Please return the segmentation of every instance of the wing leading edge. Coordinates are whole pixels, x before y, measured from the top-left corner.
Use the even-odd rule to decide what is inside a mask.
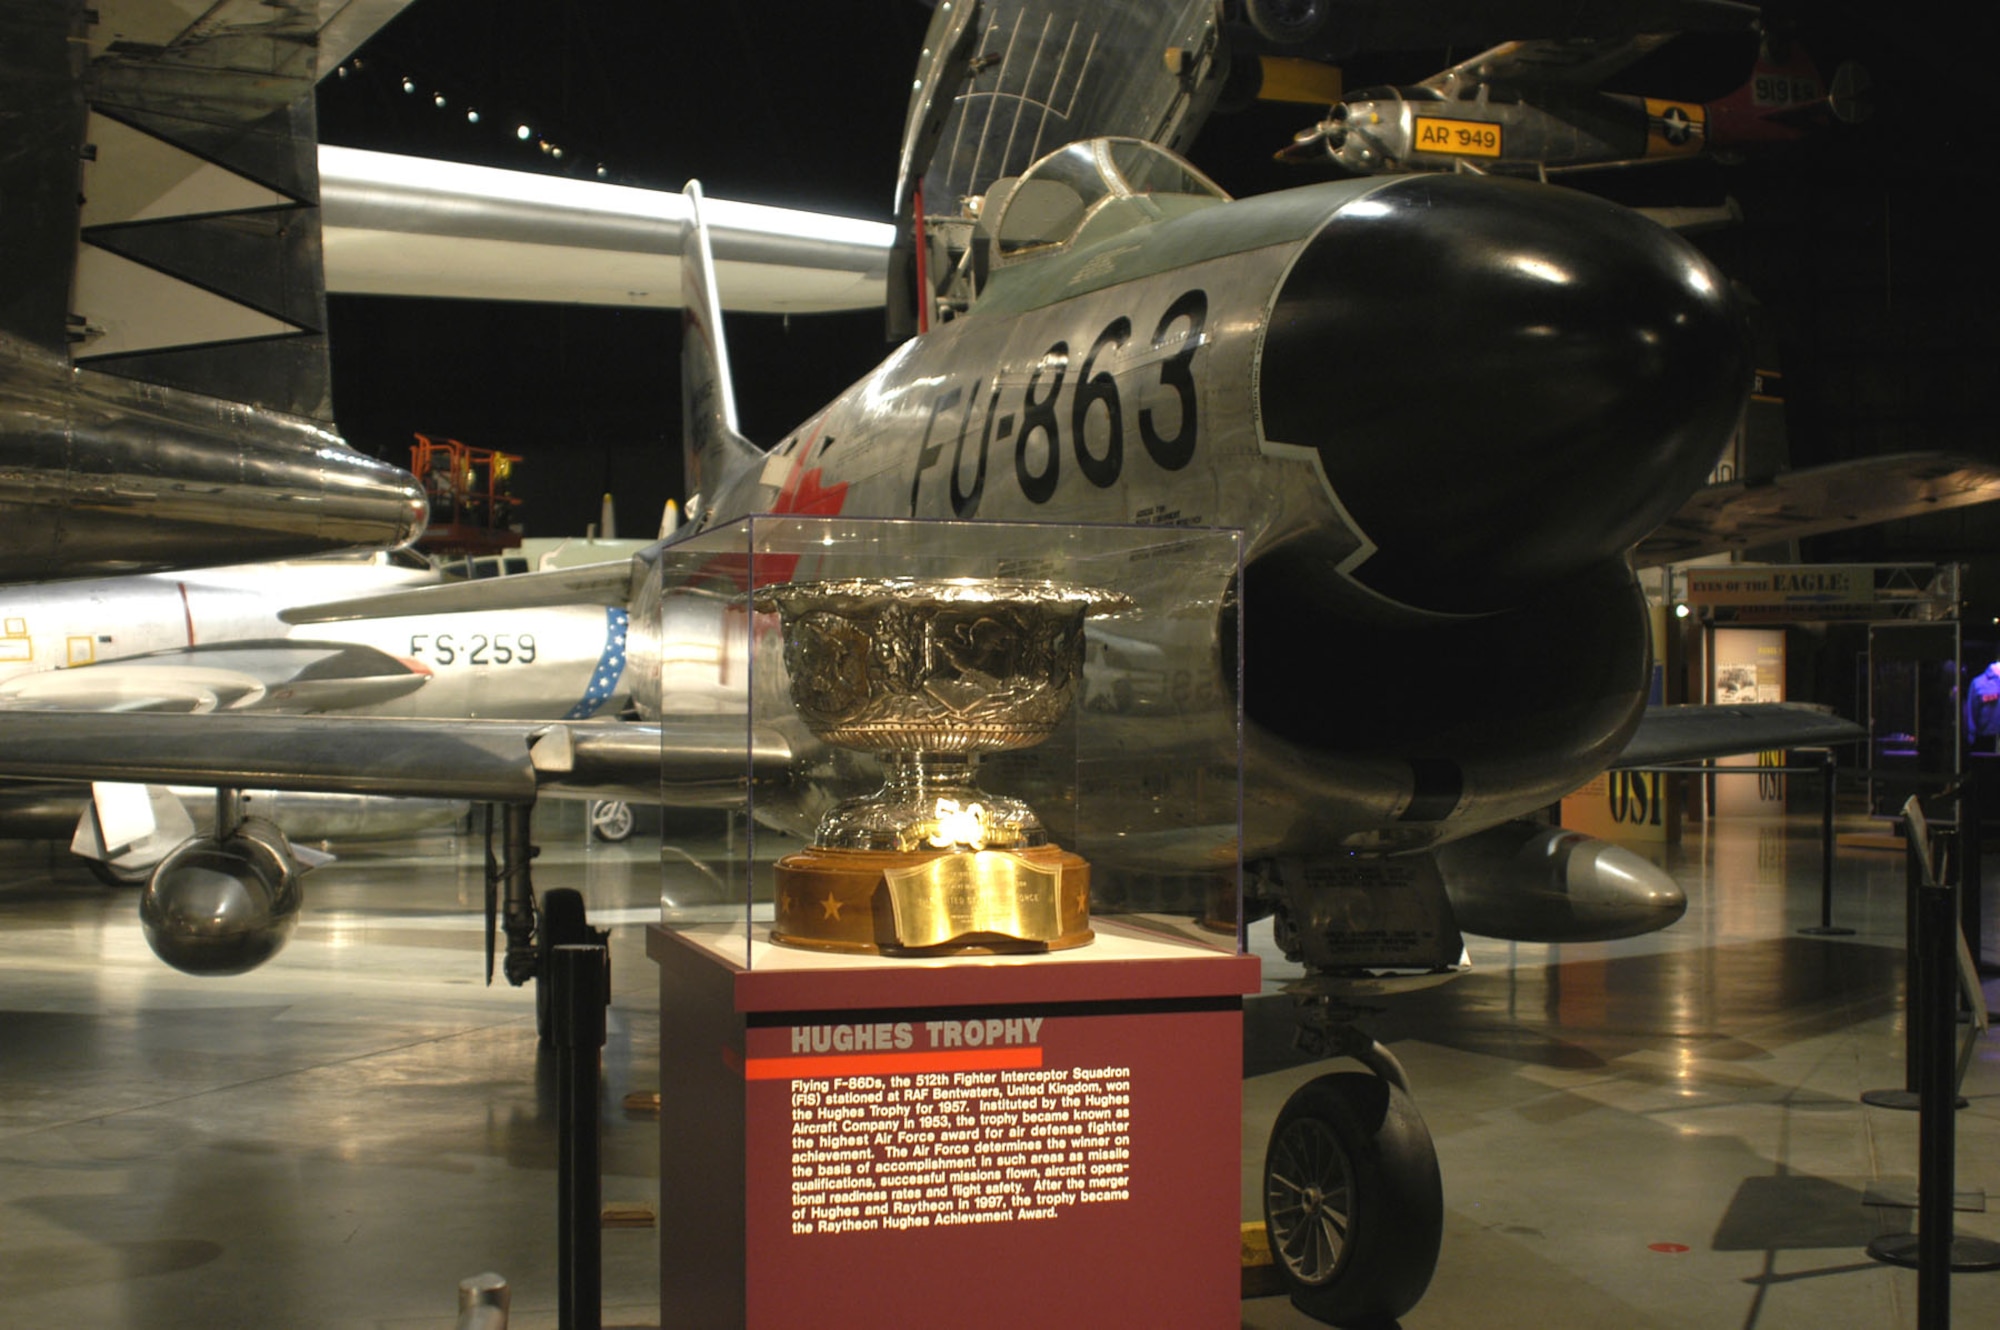
[[[1648,707],[1636,734],[1612,765],[1614,769],[1640,767],[1788,748],[1829,746],[1861,741],[1867,736],[1864,727],[1817,708],[1799,703],[1763,703],[1741,705]]]
[[[1921,452],[1867,458],[1781,473],[1768,478],[1709,485],[1698,492],[1671,518],[1638,544],[1633,557],[1642,567],[1674,563],[2000,499],[2000,466],[1976,458],[1941,452]]]
[[[464,799],[519,804],[547,792],[663,803],[684,807],[740,807],[750,786],[775,786],[790,779],[791,751],[783,737],[750,728],[745,717],[689,717],[658,724],[422,720],[257,714],[112,714],[69,712],[23,712],[6,717],[7,744],[0,751],[0,776]]]

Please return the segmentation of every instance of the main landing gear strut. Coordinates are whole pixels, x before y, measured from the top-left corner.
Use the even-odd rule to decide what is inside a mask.
[[[510,804],[486,807],[485,880],[487,983],[492,982],[498,934],[504,932],[506,944],[502,967],[506,980],[515,987],[535,981],[537,1034],[544,1043],[553,1039],[553,948],[565,945],[608,946],[610,931],[589,926],[581,893],[571,888],[555,888],[536,896],[530,865],[540,850],[532,844],[530,829],[533,805]],[[607,955],[604,1002],[610,1002],[609,964]],[[501,823],[496,854],[495,810]]]
[[[1295,1306],[1328,1325],[1363,1326],[1392,1321],[1416,1306],[1437,1267],[1443,1220],[1441,1180],[1431,1138],[1411,1098],[1404,1070],[1389,1051],[1350,1023],[1357,1012],[1323,995],[1300,996],[1298,1044],[1318,1056],[1351,1058],[1369,1070],[1326,1074],[1299,1087],[1281,1109],[1272,1128],[1263,1171],[1264,1213],[1274,1264]]]

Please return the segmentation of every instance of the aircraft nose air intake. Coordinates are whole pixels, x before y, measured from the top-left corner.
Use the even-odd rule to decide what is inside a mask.
[[[1341,207],[1306,245],[1282,284],[1267,327],[1259,385],[1265,444],[1312,448],[1346,513],[1375,551],[1351,569],[1360,583],[1398,602],[1440,611],[1475,612],[1506,607],[1535,586],[1622,552],[1674,511],[1706,477],[1741,412],[1751,373],[1742,318],[1720,274],[1684,240],[1627,209],[1568,190],[1486,176],[1419,176],[1399,178]]]

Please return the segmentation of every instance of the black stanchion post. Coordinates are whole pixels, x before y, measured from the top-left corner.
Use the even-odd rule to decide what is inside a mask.
[[[1919,1108],[1917,1234],[1886,1235],[1867,1244],[1872,1258],[1918,1270],[1918,1330],[1950,1330],[1950,1278],[1953,1272],[2000,1270],[2000,1245],[1981,1238],[1957,1238],[1954,1232],[1955,1182],[1955,1113],[1959,1106],[1955,1044],[1958,1021],[1958,906],[1950,884],[1939,884],[1929,867],[1924,821],[1913,797],[1905,810],[1912,850],[1911,870],[1917,879],[1911,903],[1911,931],[1915,940],[1909,966],[1907,1021]]]
[[[558,1314],[560,1330],[600,1330],[602,1317],[600,1126],[598,1117],[601,1053],[606,1037],[605,1010],[608,955],[605,946],[560,945],[552,948],[558,1113],[558,1253],[559,1263]]]
[[[1957,929],[1955,904],[1950,889],[1928,881],[1918,890],[1921,1002],[1913,1018],[1924,1052],[1920,1086],[1918,1246],[1918,1330],[1949,1330],[1955,1176],[1954,1106],[1956,1097],[1954,1045],[1957,1005],[1955,952]]]
[[[1799,929],[1802,934],[1820,936],[1851,936],[1854,929],[1835,926],[1832,920],[1833,872],[1835,853],[1836,768],[1832,749],[1822,750],[1820,767],[1822,800],[1821,815],[1821,916],[1819,925]]]
[[[1920,1067],[1924,1054],[1916,1010],[1922,962],[1917,919],[1920,884],[1929,877],[1928,864],[1929,847],[1926,826],[1920,816],[1912,818],[1907,810],[1917,802],[1912,798],[1903,819],[1906,865],[1905,1024],[1905,1082],[1901,1089],[1872,1089],[1862,1093],[1861,1101],[1872,1106],[1914,1112],[1919,1106]]]
[[[1978,792],[1974,775],[1968,773],[1961,775],[1958,819],[1960,852],[1960,869],[1956,879],[1962,933],[1967,938],[1975,941],[1983,936],[1984,885],[1981,850],[1982,822]]]

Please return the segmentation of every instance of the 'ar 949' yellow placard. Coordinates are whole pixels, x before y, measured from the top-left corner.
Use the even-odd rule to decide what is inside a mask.
[[[1500,125],[1482,122],[1440,118],[1418,117],[1415,121],[1414,149],[1418,151],[1497,158],[1502,155],[1502,131]]]

